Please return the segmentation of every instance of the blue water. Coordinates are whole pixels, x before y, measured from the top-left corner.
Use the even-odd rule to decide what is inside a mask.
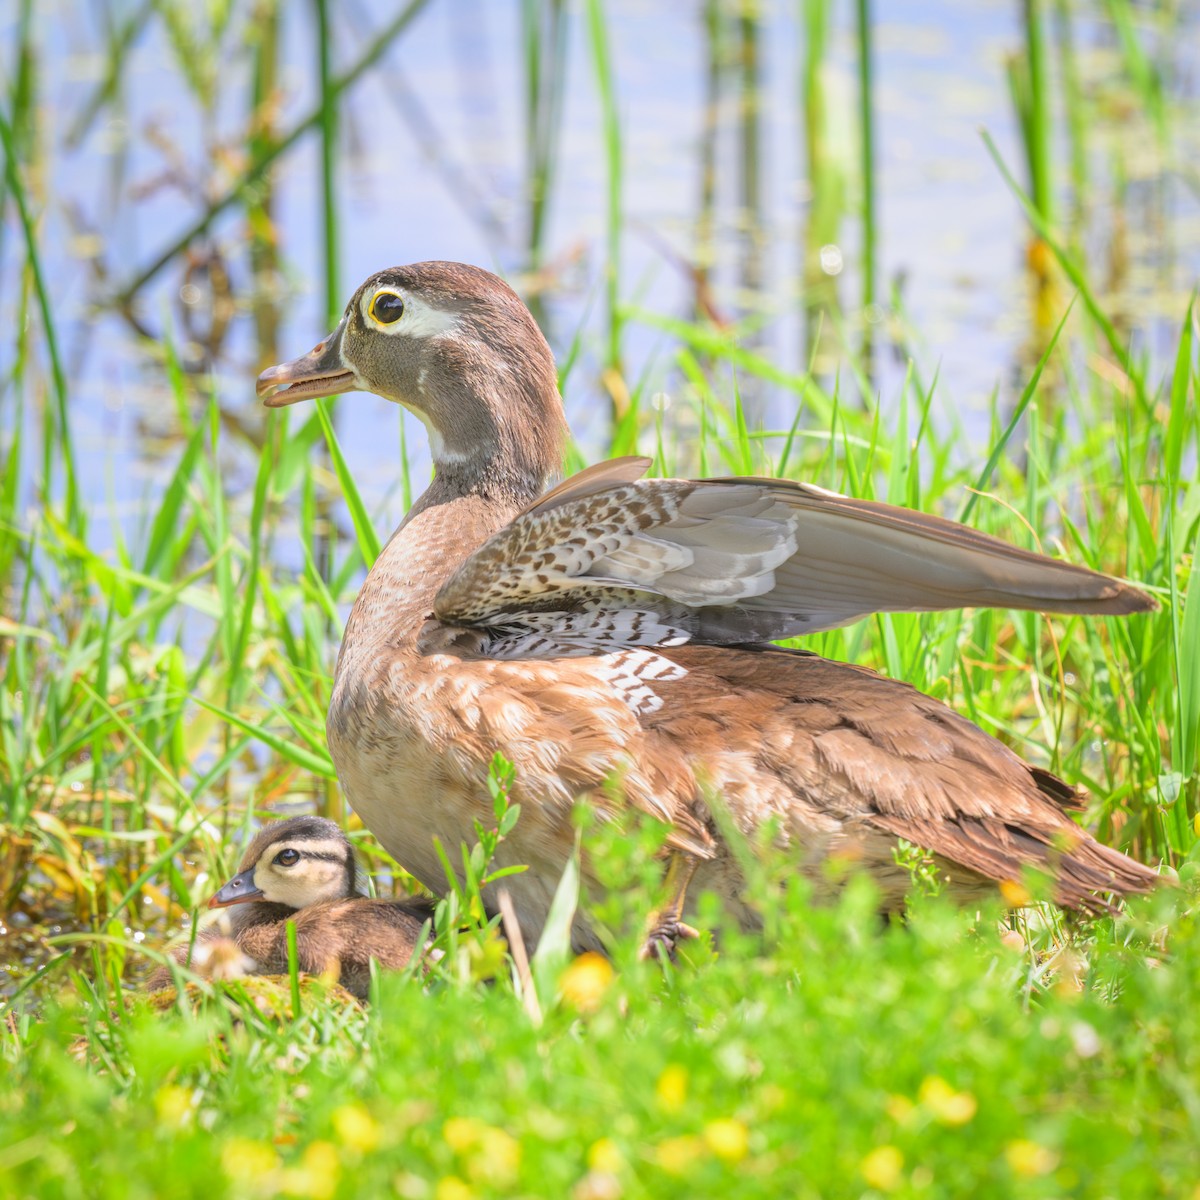
[[[179,451],[178,424],[158,356],[122,320],[95,307],[98,286],[87,254],[99,250],[112,284],[154,257],[232,177],[220,159],[242,155],[250,63],[236,20],[220,65],[218,104],[207,122],[185,85],[157,17],[127,57],[118,97],[74,149],[65,140],[102,71],[104,39],[93,8],[59,1],[36,5],[43,255],[71,380],[71,411],[86,497],[134,537]],[[1027,227],[979,138],[984,126],[1018,177],[1024,176],[1003,60],[1021,46],[1018,3],[894,2],[875,5],[880,331],[902,318],[924,379],[939,378],[933,418],[962,424],[967,456],[985,438],[989,396],[1019,394],[1034,337],[1025,254]],[[511,274],[523,266],[525,173],[519,3],[434,0],[343,105],[338,186],[341,295],[379,266],[426,258],[460,258]],[[667,316],[690,316],[689,283],[676,261],[696,258],[705,105],[702,4],[614,0],[607,7],[624,145],[622,297]],[[755,348],[791,371],[807,363],[801,278],[808,199],[799,77],[804,46],[795,3],[761,4],[759,295],[744,295],[748,239],[740,192],[736,71],[718,108],[714,278],[718,306],[733,317],[762,312]],[[1112,235],[1115,162],[1129,178],[1124,200],[1131,268],[1112,306],[1130,313],[1132,344],[1154,355],[1170,345],[1200,267],[1200,203],[1195,185],[1163,165],[1147,121],[1114,103],[1114,120],[1092,131],[1089,263],[1103,292]],[[545,297],[551,342],[563,352],[582,326],[584,353],[567,389],[568,412],[587,458],[603,452],[608,404],[596,379],[604,335],[600,284],[604,257],[606,176],[598,96],[583,12],[570,5],[567,86],[545,261],[560,266]],[[275,215],[286,274],[281,356],[303,352],[325,332],[318,143],[314,133],[277,165]],[[828,257],[850,322],[861,314],[860,231],[855,184],[857,86],[849,6],[838,6],[826,69],[835,144],[845,159],[849,196],[841,232]],[[243,214],[233,208],[215,226],[214,237],[233,279],[238,309],[211,378],[224,410],[252,428],[262,420],[252,389],[259,358],[248,308],[251,280]],[[340,400],[338,426],[360,486],[384,526],[398,519],[399,411],[372,396]],[[318,90],[310,6],[286,6],[280,129],[313,107]],[[1178,38],[1161,53],[1173,106],[1169,163],[1196,161],[1194,38]],[[634,320],[623,342],[627,378],[674,399],[682,389],[662,335]],[[1074,27],[1091,87],[1112,87],[1119,70],[1111,31],[1084,5]],[[334,67],[352,63],[392,7],[334,4]],[[180,330],[182,269],[173,263],[139,297],[138,308],[150,330]],[[11,213],[0,253],[0,320],[12,329],[23,253]],[[894,406],[908,366],[880,334],[874,384],[882,405]],[[790,423],[792,399],[777,389],[742,379],[760,421],[771,427]],[[253,477],[254,453],[230,435],[223,451],[231,488]],[[417,483],[429,472],[422,428],[405,417]],[[14,45],[15,2],[0,19],[5,47]],[[12,427],[11,397],[0,401],[0,432]],[[900,280],[904,314],[891,310],[891,288]],[[11,367],[12,337],[0,344],[0,366]],[[819,360],[828,382],[846,364]],[[45,385],[34,382],[24,402],[36,403]],[[414,101],[429,127],[414,130]],[[1195,33],[1195,4],[1183,27]]]

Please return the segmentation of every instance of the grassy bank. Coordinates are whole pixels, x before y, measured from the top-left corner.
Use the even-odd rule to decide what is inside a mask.
[[[1048,959],[998,938],[994,919],[973,919],[935,902],[922,905],[907,926],[881,930],[868,892],[855,889],[837,909],[811,910],[798,894],[780,901],[769,921],[783,936],[760,943],[727,933],[720,958],[670,973],[633,960],[634,938],[618,947],[616,967],[583,959],[543,992],[544,1021],[536,1025],[509,983],[439,982],[430,989],[387,978],[369,1014],[309,995],[301,1018],[269,1020],[249,1000],[213,1000],[192,1017],[154,1015],[134,1004],[109,1017],[77,995],[6,1036],[0,1174],[6,1195],[47,1197],[397,1196],[443,1200],[515,1195],[588,1198],[735,1194],[739,1196],[1190,1196],[1195,1186],[1196,1081],[1200,1072],[1200,1019],[1192,1002],[1200,977],[1200,930],[1166,901],[1059,943]],[[286,987],[272,1001],[286,1010]]]
[[[109,14],[99,79],[63,139],[85,140],[101,118],[123,119],[122,84],[141,37],[159,36],[193,99],[207,165],[192,222],[119,272],[95,257],[94,334],[136,340],[131,376],[154,394],[137,440],[105,475],[78,337],[64,337],[66,298],[46,224],[57,217],[35,5],[19,4],[2,114],[5,342],[0,435],[0,1194],[24,1197],[537,1196],[598,1200],[646,1196],[1192,1196],[1200,1131],[1200,940],[1195,917],[1200,860],[1200,591],[1192,587],[1200,506],[1200,393],[1195,312],[1166,261],[1195,242],[1176,210],[1138,193],[1141,158],[1191,187],[1171,47],[1185,44],[1192,10],[1025,3],[1009,72],[1016,147],[976,146],[992,188],[1024,215],[1010,253],[1029,268],[1015,314],[1025,345],[986,409],[966,414],[938,372],[944,344],[913,325],[901,279],[886,277],[886,121],[880,122],[878,13],[806,3],[796,92],[804,108],[803,298],[774,318],[799,325],[810,370],[784,366],[762,341],[767,244],[759,92],[775,29],[754,5],[701,4],[706,88],[700,206],[685,271],[693,304],[656,307],[631,269],[625,192],[636,178],[619,6],[524,5],[520,58],[529,160],[516,283],[549,310],[564,275],[552,219],[562,196],[562,126],[583,78],[597,110],[602,231],[585,252],[591,307],[554,333],[568,414],[606,417],[604,444],[572,459],[650,452],[656,474],[778,474],[955,517],[1009,540],[1133,579],[1160,597],[1161,611],[1118,622],[987,612],[877,618],[806,641],[807,648],[909,680],[1088,792],[1087,827],[1182,882],[1113,919],[950,910],[912,857],[916,911],[909,924],[881,927],[861,880],[831,909],[811,909],[788,864],[766,863],[755,885],[765,933],[741,935],[705,900],[700,925],[718,934],[669,971],[635,961],[640,926],[655,900],[654,829],[625,831],[600,849],[613,893],[588,901],[612,936],[613,962],[571,961],[553,937],[536,956],[532,984],[513,977],[500,938],[466,895],[444,916],[430,973],[384,980],[369,1011],[307,985],[295,1012],[292,986],[198,991],[196,1003],[153,1009],[137,987],[167,940],[194,921],[259,815],[303,807],[348,820],[323,738],[332,667],[345,611],[397,514],[425,482],[398,420],[377,436],[393,490],[371,489],[349,443],[366,398],[265,415],[249,396],[257,365],[298,352],[324,329],[295,328],[275,172],[309,136],[319,140],[321,309],[336,310],[348,289],[346,147],[357,131],[348,97],[363,79],[400,86],[384,69],[428,4],[417,0],[354,41],[340,6],[316,5],[312,107],[279,108],[284,10],[219,5],[201,21],[172,3]],[[721,141],[736,134],[737,279],[709,267],[722,224]],[[217,140],[222,56],[249,62],[251,92],[238,145]],[[1129,232],[1160,236],[1163,288],[1144,322],[1129,283]],[[161,276],[203,295],[200,326],[145,298]],[[107,503],[112,478],[145,459],[157,468],[136,511]],[[360,829],[354,834],[383,894],[413,886]],[[485,204],[486,190],[430,145],[458,201]],[[853,36],[853,94],[837,85],[837,46]],[[1101,68],[1082,49],[1096,22],[1104,30]],[[240,255],[223,277],[219,230]],[[416,92],[380,93],[413,116]],[[253,348],[223,345],[227,318]]]

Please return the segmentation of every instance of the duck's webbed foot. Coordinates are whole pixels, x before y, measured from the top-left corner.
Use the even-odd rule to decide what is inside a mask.
[[[682,940],[689,940],[699,938],[700,934],[698,930],[680,920],[668,918],[664,915],[657,918],[647,934],[638,956],[643,960],[654,958],[663,961],[675,961],[678,944]]]
[[[639,957],[644,960],[654,958],[662,961],[675,959],[679,941],[699,938],[700,932],[682,920],[686,897],[686,892],[700,860],[682,851],[673,851],[669,860],[665,878],[668,895],[668,901],[652,915]]]

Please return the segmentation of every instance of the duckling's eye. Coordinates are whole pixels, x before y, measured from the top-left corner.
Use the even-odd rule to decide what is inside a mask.
[[[377,323],[386,325],[395,323],[402,316],[404,309],[404,301],[402,297],[394,292],[380,291],[373,297],[370,307],[370,315]]]
[[[296,850],[289,848],[281,851],[277,854],[274,860],[275,864],[287,867],[294,865],[299,861],[300,855]]]

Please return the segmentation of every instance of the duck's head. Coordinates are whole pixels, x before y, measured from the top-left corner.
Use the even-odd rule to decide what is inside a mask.
[[[327,819],[303,816],[268,823],[252,841],[241,862],[239,873],[225,883],[209,901],[209,908],[224,907],[255,901],[277,904],[298,910],[322,901],[347,898],[356,894],[356,865],[352,848],[339,826]]]
[[[426,424],[438,474],[454,473],[468,486],[481,479],[536,485],[535,494],[560,467],[566,432],[553,357],[528,308],[502,279],[480,268],[452,262],[428,262],[378,271],[357,289],[336,329],[305,356],[269,368],[260,375],[256,389],[268,407],[281,407],[306,398],[359,390],[370,391],[404,405]]]

